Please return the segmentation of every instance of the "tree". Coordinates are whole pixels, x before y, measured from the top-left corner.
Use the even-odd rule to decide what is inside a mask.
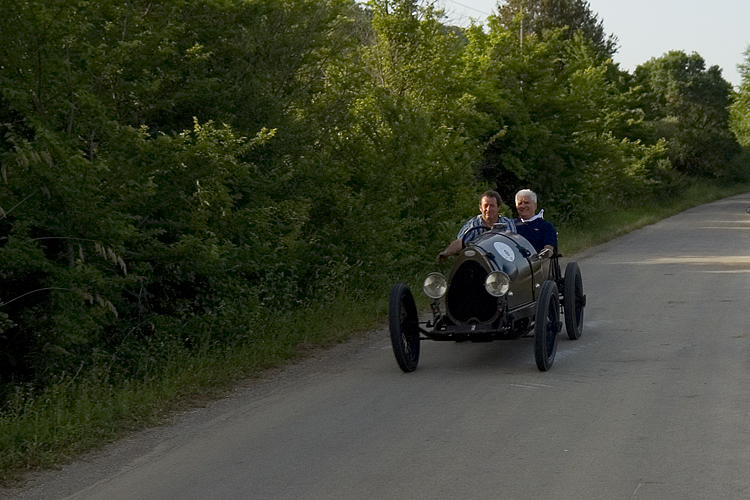
[[[739,66],[741,77],[742,79],[736,96],[730,108],[731,118],[731,127],[741,146],[745,148],[750,148],[750,46],[745,52],[745,62]]]
[[[336,280],[307,261],[311,192],[341,192],[341,179],[321,171],[314,190],[309,169],[325,164],[320,138],[337,127],[331,116],[344,117],[333,94],[325,96],[327,71],[360,41],[345,33],[351,0],[275,2],[206,1],[202,2],[53,2],[3,2],[0,78],[0,172],[0,379],[42,383],[96,361],[92,353],[136,372],[141,361],[127,357],[157,337],[184,345],[180,332],[193,327],[192,339],[210,330],[227,340],[249,316],[267,309],[290,308],[310,300],[319,285]],[[277,141],[263,125],[278,126]]]
[[[471,36],[467,52],[479,54],[479,61],[471,65],[476,78],[492,83],[479,94],[479,106],[494,122],[483,136],[485,144],[480,170],[483,179],[492,182],[506,198],[511,198],[516,190],[527,187],[535,190],[541,196],[549,213],[572,220],[581,218],[596,197],[591,191],[588,174],[606,150],[600,142],[607,131],[606,111],[615,107],[613,84],[608,80],[608,64],[599,62],[591,43],[579,34],[571,39],[564,38],[560,29],[546,32],[544,40],[531,35],[522,47],[517,38],[497,21],[492,20],[488,35],[477,32]]]
[[[497,21],[499,25],[511,31],[518,33],[520,38],[533,34],[543,37],[545,31],[566,28],[563,38],[572,38],[576,33],[580,33],[594,44],[597,53],[604,59],[610,59],[617,50],[617,38],[613,35],[606,35],[603,24],[591,10],[588,2],[584,0],[503,0],[498,4]]]
[[[361,256],[361,272],[372,282],[377,275],[386,279],[433,255],[435,249],[457,229],[444,222],[447,218],[457,224],[469,205],[474,210],[476,193],[472,165],[478,158],[476,144],[467,134],[465,124],[473,119],[474,112],[467,96],[461,70],[461,41],[454,30],[446,28],[441,22],[443,12],[430,5],[423,6],[413,0],[380,0],[367,3],[373,25],[361,50],[361,58],[353,62],[363,70],[359,92],[350,109],[351,125],[338,133],[344,139],[338,143],[335,160],[340,172],[345,172],[355,212],[343,221],[347,230],[348,254]]]
[[[682,51],[671,51],[661,57],[652,59],[636,68],[635,81],[645,94],[646,118],[654,122],[655,140],[666,138],[674,168],[684,174],[708,177],[722,177],[731,160],[739,152],[739,146],[729,127],[729,108],[732,86],[721,76],[721,69],[717,66],[706,67],[704,59],[697,53],[687,54]]]

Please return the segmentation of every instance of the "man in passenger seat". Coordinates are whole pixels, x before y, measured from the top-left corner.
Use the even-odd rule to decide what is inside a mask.
[[[543,219],[543,210],[537,214],[537,195],[531,189],[522,189],[516,193],[515,198],[516,207],[519,217],[514,220],[517,233],[527,239],[536,250],[538,254],[547,253],[551,256],[558,246],[557,232],[553,224]]]

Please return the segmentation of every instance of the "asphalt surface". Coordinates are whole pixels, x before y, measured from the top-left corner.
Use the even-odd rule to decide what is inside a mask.
[[[136,434],[56,470],[35,475],[26,486],[0,493],[0,498],[100,500],[321,499],[735,499],[750,498],[750,212],[749,193],[701,206],[576,256],[588,298],[582,338],[574,342],[561,335],[555,365],[544,374],[535,367],[532,339],[483,344],[424,342],[418,371],[404,375],[394,360],[386,330],[371,332],[351,343],[320,353],[311,359],[238,388],[231,396],[178,416],[168,425]]]

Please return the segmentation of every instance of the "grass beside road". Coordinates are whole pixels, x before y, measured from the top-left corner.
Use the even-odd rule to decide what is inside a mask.
[[[320,305],[269,319],[264,328],[263,340],[222,349],[197,352],[175,349],[155,376],[120,384],[110,384],[107,366],[81,377],[75,374],[61,376],[57,383],[41,392],[20,386],[8,397],[0,410],[0,483],[8,483],[19,478],[24,470],[54,465],[136,429],[158,424],[171,412],[209,398],[219,397],[238,380],[256,375],[269,367],[282,365],[300,355],[300,346],[327,345],[344,341],[355,332],[369,329],[381,322],[387,313],[387,291],[367,300],[343,298],[332,304]],[[559,227],[561,249],[568,256],[697,205],[750,190],[750,185],[719,188],[715,186],[696,184],[679,199],[614,211],[603,210],[590,216],[585,228]],[[423,275],[413,279],[420,284]]]
[[[653,202],[625,209],[609,210],[605,207],[597,213],[592,214],[585,227],[558,227],[560,249],[566,256],[574,254],[585,249],[605,242],[684,211],[692,207],[737,194],[750,192],[750,184],[737,185],[726,187],[697,183],[687,189],[680,198],[672,199],[666,199],[660,203]]]
[[[342,299],[333,304],[321,305],[265,319],[258,340],[197,352],[176,346],[166,355],[157,372],[146,375],[140,380],[111,384],[110,368],[105,365],[93,370],[84,377],[73,374],[61,376],[57,383],[41,391],[23,386],[16,387],[15,392],[7,396],[0,409],[0,485],[10,485],[22,477],[24,471],[56,465],[86,451],[102,445],[135,430],[163,423],[169,414],[222,396],[237,382],[305,355],[312,346],[325,346],[343,342],[355,332],[370,328],[382,318],[387,307],[386,298],[368,301]]]

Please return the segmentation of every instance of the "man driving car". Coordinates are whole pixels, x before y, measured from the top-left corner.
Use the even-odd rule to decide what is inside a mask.
[[[467,243],[473,241],[486,231],[492,229],[493,225],[499,223],[506,224],[509,231],[516,232],[514,221],[508,218],[499,215],[499,209],[502,204],[501,196],[495,191],[487,191],[481,194],[479,208],[480,214],[472,218],[464,224],[459,231],[456,239],[448,245],[448,247],[439,253],[437,258],[438,262],[443,262],[449,255],[453,255],[459,253]]]

